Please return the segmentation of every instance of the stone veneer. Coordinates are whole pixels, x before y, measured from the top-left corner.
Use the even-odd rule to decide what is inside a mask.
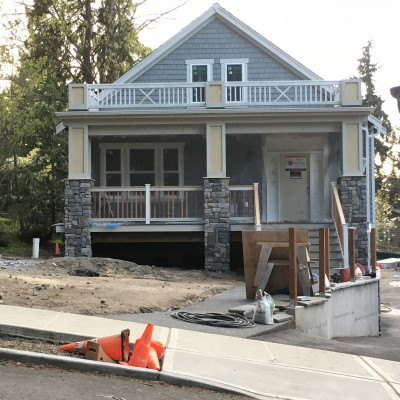
[[[210,270],[224,272],[229,271],[230,265],[230,247],[229,210],[229,178],[204,178],[204,237],[205,259],[205,269]]]
[[[368,240],[367,217],[367,203],[366,180],[366,176],[342,176],[337,179],[339,194],[345,219],[349,227],[356,228],[356,241],[355,245],[356,259],[356,263],[359,263],[365,267],[368,267],[369,263],[368,256]]]
[[[90,229],[90,222],[92,210],[91,198],[91,194],[90,190],[94,182],[90,179],[65,179],[65,256],[76,257],[92,257]]]

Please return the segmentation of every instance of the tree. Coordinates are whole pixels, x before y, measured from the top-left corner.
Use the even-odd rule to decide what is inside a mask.
[[[381,190],[384,184],[385,178],[382,168],[387,158],[390,154],[390,149],[392,144],[392,127],[388,115],[384,112],[383,107],[384,102],[379,95],[376,94],[374,82],[374,74],[379,68],[378,64],[372,62],[372,41],[368,41],[367,45],[362,48],[362,57],[358,59],[359,63],[358,69],[359,77],[365,85],[366,92],[363,101],[363,106],[374,107],[373,115],[380,120],[387,131],[386,137],[381,136],[375,140],[375,153],[379,158],[379,163],[376,164],[375,172],[376,178],[376,185],[377,191]]]
[[[140,43],[135,25],[135,15],[137,8],[141,3],[136,3],[132,0],[103,0],[99,1],[87,0],[35,0],[32,7],[27,7],[28,26],[30,35],[25,47],[30,48],[29,56],[55,58],[59,63],[59,68],[64,69],[70,82],[101,83],[109,83],[114,81],[151,51]]]
[[[52,224],[61,221],[64,207],[64,180],[67,168],[66,134],[55,135],[57,120],[54,112],[67,109],[67,84],[72,82],[99,83],[110,83],[133,66],[151,51],[138,40],[138,29],[135,25],[135,12],[141,3],[129,0],[35,0],[31,6],[25,5],[27,36],[19,50],[18,59],[9,78],[11,85],[7,91],[0,93],[0,139],[8,146],[2,146],[0,153],[0,181],[7,183],[8,202],[5,206],[20,223],[22,234],[27,238],[38,236],[48,240]],[[18,18],[9,28],[10,33],[17,32],[21,22]],[[11,40],[4,48],[11,54],[10,44],[16,42]],[[3,66],[5,60],[0,59]]]

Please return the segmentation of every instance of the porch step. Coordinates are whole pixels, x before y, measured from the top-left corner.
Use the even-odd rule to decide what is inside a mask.
[[[334,223],[332,222],[322,222],[320,223],[284,223],[262,224],[262,230],[286,230],[290,228],[295,228],[298,230],[307,230],[309,235],[310,247],[310,253],[311,267],[314,272],[318,273],[319,255],[319,228],[329,228],[330,254],[330,264],[331,272],[334,273],[339,268],[343,266],[343,258],[339,240]]]

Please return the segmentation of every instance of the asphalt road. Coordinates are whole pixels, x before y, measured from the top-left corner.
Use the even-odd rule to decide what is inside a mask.
[[[0,400],[64,400],[68,399],[79,400],[139,400],[143,399],[150,400],[179,400],[184,399],[207,400],[245,400],[249,397],[231,394],[212,392],[196,388],[181,387],[153,381],[143,381],[127,378],[69,371],[39,366],[28,366],[15,363],[0,364]]]

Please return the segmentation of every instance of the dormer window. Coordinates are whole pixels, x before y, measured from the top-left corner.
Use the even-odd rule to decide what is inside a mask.
[[[220,59],[221,67],[221,72],[222,80],[227,83],[236,82],[243,82],[247,81],[247,65],[249,61],[248,59]],[[235,103],[236,102],[242,102],[246,101],[246,93],[243,86],[236,86],[228,84],[226,88],[226,98],[227,102]]]
[[[187,82],[192,83],[204,83],[204,85],[198,87],[194,87],[188,90],[188,97],[192,103],[205,103],[205,82],[212,80],[212,67],[214,60],[210,59],[197,59],[195,60],[186,60],[187,68]]]

